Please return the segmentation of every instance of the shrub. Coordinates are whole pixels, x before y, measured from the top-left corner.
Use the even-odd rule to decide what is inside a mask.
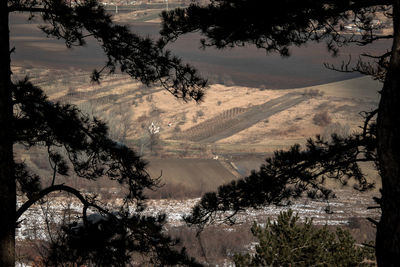
[[[202,110],[198,110],[196,114],[199,118],[200,117],[204,116],[204,112]]]
[[[307,96],[311,98],[323,96],[324,94],[324,92],[319,90],[320,89],[309,89],[304,91],[303,95]]]
[[[181,132],[181,129],[179,125],[176,125],[173,130],[175,133]]]
[[[151,102],[152,102],[153,98],[153,95],[150,94],[146,96],[146,101]]]
[[[235,266],[332,266],[374,266],[374,250],[368,247],[360,247],[356,245],[354,240],[348,231],[338,228],[335,233],[328,230],[326,226],[320,229],[313,226],[312,220],[306,219],[304,224],[298,223],[299,218],[297,214],[293,216],[292,209],[287,212],[281,212],[275,223],[268,220],[265,227],[259,226],[255,222],[251,230],[253,234],[258,240],[255,253],[237,254],[234,257]]]
[[[178,125],[182,125],[185,124],[186,120],[187,120],[186,115],[186,113],[183,113],[179,122]]]
[[[324,111],[319,113],[318,113],[314,115],[313,119],[313,123],[318,126],[325,126],[331,123],[331,118],[327,112],[328,111]]]
[[[324,132],[323,130],[322,136],[324,140],[330,141],[331,139],[332,134],[335,134],[340,137],[345,138],[349,136],[350,134],[350,127],[347,123],[343,125],[337,122],[333,123],[331,123],[325,127]]]

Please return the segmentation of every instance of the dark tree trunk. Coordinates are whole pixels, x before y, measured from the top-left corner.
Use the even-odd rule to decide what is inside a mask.
[[[382,91],[377,123],[378,129],[378,149],[379,167],[382,179],[382,212],[381,219],[377,228],[376,250],[378,266],[399,266],[400,258],[400,159],[400,28],[400,0],[395,0],[393,8],[394,39],[390,64]]]
[[[16,199],[16,192],[13,165],[13,152],[12,147],[13,143],[12,132],[12,113],[10,71],[10,59],[9,34],[7,1],[0,1],[0,217],[0,267],[15,267],[15,221]]]

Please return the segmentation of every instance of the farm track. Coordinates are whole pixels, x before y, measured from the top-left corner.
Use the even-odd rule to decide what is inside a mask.
[[[64,96],[63,96],[56,100],[69,100],[67,101],[73,100],[71,101],[82,99],[86,99],[89,101],[95,101],[98,99],[97,98],[93,98],[91,97],[95,97],[99,94],[107,92],[109,92],[111,96],[112,94],[113,89],[132,83],[132,80],[131,80],[124,78],[114,78],[116,79],[109,80],[102,83],[101,83],[99,88],[92,90],[82,91],[82,88],[87,89],[91,88],[94,85],[88,84],[90,85],[80,86],[80,91],[69,93]],[[105,96],[100,96],[102,97],[97,97],[99,98],[103,98]]]
[[[81,86],[80,91],[70,93],[55,100],[62,101],[73,101],[82,99],[86,99],[87,102],[102,104],[117,100],[121,103],[129,102],[136,99],[145,97],[154,93],[163,90],[159,88],[146,88],[146,90],[136,88],[132,89],[120,94],[113,94],[114,89],[118,89],[120,87],[124,87],[132,84],[133,88],[137,83],[131,79],[124,77],[106,81],[99,85],[101,86],[95,90],[83,91]],[[98,96],[99,94],[103,94],[108,92],[108,94],[102,96]],[[93,85],[87,85],[88,88]]]
[[[196,125],[182,132],[173,138],[176,139],[185,139],[191,141],[205,143],[212,143],[228,137],[248,128],[257,123],[273,115],[296,105],[307,99],[307,96],[296,93],[289,93],[260,105],[258,105],[248,108],[234,108],[226,111],[214,117]]]
[[[32,81],[37,85],[42,85],[40,86],[46,85],[53,84],[57,82],[58,81],[66,80],[71,81],[75,81],[79,80],[76,78],[80,78],[82,79],[90,77],[90,73],[88,72],[84,72],[86,73],[76,74],[77,73],[71,74],[57,74],[51,77],[50,77],[46,75],[43,77],[42,77],[38,74],[33,77],[32,76]]]

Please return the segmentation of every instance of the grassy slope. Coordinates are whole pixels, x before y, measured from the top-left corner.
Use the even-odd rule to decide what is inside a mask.
[[[378,104],[377,91],[380,85],[366,77],[311,87],[286,90],[260,90],[255,88],[215,85],[211,86],[204,102],[200,104],[179,102],[160,88],[147,88],[132,81],[127,77],[120,75],[109,77],[99,85],[91,85],[88,81],[87,75],[78,70],[66,71],[41,69],[27,70],[20,68],[14,68],[14,73],[22,75],[29,74],[33,82],[42,86],[52,100],[76,103],[86,112],[96,115],[109,123],[113,137],[123,139],[130,145],[150,159],[150,173],[157,177],[163,171],[163,181],[169,183],[186,187],[190,190],[208,191],[219,185],[235,178],[239,174],[247,174],[252,169],[256,169],[266,155],[277,149],[283,149],[297,142],[302,143],[307,138],[316,134],[324,134],[334,122],[349,128],[349,132],[357,130],[362,121],[358,113],[363,110],[370,110]],[[156,155],[150,152],[148,144],[149,139],[148,128],[152,121],[161,127],[159,144],[155,146]],[[288,93],[295,93],[301,100],[282,109],[278,109]],[[316,125],[313,119],[315,115],[325,112],[331,121],[325,125]],[[190,139],[191,128],[207,133],[200,143]],[[184,164],[179,158],[194,158],[202,158],[202,160],[185,160]],[[229,123],[218,131],[226,118]],[[216,155],[220,156],[218,161],[210,159]],[[153,157],[169,158],[168,160],[158,160]],[[31,166],[39,164],[37,159]],[[32,157],[24,156],[28,161]]]

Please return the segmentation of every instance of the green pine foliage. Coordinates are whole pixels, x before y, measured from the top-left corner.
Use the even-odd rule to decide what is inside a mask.
[[[255,249],[255,253],[235,254],[234,260],[236,267],[245,266],[350,266],[375,266],[375,261],[374,250],[370,247],[357,245],[349,232],[338,227],[336,232],[329,231],[326,226],[320,229],[314,226],[311,219],[307,219],[304,223],[299,223],[299,216],[289,209],[287,212],[281,212],[276,221],[274,222],[269,219],[264,227],[254,223],[252,229],[252,234],[256,237],[258,244]]]

